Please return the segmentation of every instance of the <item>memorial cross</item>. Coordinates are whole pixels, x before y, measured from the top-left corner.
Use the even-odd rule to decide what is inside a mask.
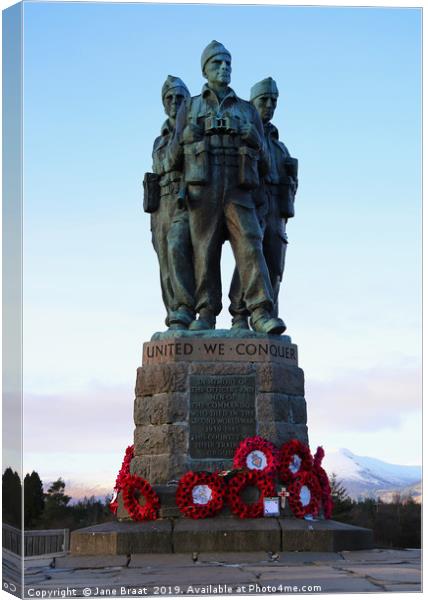
[[[286,498],[289,497],[290,494],[289,493],[285,487],[282,487],[280,493],[279,491],[278,495],[281,499],[281,508],[284,509],[285,509],[286,503]]]

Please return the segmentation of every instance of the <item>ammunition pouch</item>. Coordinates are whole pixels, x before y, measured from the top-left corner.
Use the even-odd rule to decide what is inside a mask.
[[[289,156],[285,161],[285,167],[286,175],[282,177],[279,186],[279,210],[281,218],[291,218],[295,216],[294,204],[296,188],[296,184],[298,175],[298,159]]]
[[[160,196],[159,175],[154,173],[146,172],[144,178],[143,184],[144,192],[144,199],[143,203],[144,211],[148,213],[152,213],[157,211],[159,207],[160,201]]]
[[[297,181],[298,175],[298,159],[292,157],[288,157],[285,162],[285,166],[287,174],[294,180]]]
[[[185,183],[196,185],[203,185],[208,183],[210,174],[209,170],[208,142],[205,138],[204,140],[184,145],[185,165]]]
[[[260,181],[259,179],[258,164],[259,152],[247,146],[241,146],[239,149],[239,186],[244,189],[253,189],[259,186]]]
[[[277,187],[278,187],[278,195],[279,211],[280,217],[288,219],[294,217],[295,212],[294,207],[295,189],[293,183],[290,181],[284,183],[280,183]]]

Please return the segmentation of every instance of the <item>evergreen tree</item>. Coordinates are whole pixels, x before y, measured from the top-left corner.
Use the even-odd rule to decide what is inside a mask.
[[[21,496],[22,492],[20,476],[8,466],[3,474],[2,479],[2,494],[3,508],[2,510],[3,522],[16,527],[21,528],[22,525],[21,520]]]
[[[89,498],[85,497],[76,503],[72,508],[73,515],[79,526],[83,527],[103,522],[110,517],[111,513],[109,510],[101,500],[96,500],[93,495]]]
[[[42,482],[37,472],[33,471],[31,475],[27,474],[24,479],[24,526],[28,528],[36,525],[38,520],[43,513],[45,502]]]
[[[330,479],[330,484],[333,502],[334,502],[333,517],[339,516],[343,516],[344,513],[348,513],[352,509],[353,503],[352,499],[350,498],[346,489],[343,485],[340,480],[337,479],[337,475],[333,473]]]
[[[65,494],[65,482],[60,478],[52,483],[45,495],[45,504],[42,521],[44,525],[49,527],[60,526],[64,526],[63,523],[69,514],[69,507],[67,506],[71,499],[71,497]]]

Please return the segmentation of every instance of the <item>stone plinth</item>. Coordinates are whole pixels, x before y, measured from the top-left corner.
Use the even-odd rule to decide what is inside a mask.
[[[72,555],[126,554],[165,552],[194,552],[322,551],[333,552],[373,547],[373,534],[371,530],[330,521],[307,521],[287,517],[287,511],[279,518],[240,519],[232,515],[227,505],[216,518],[195,521],[183,517],[176,506],[175,497],[178,479],[189,470],[214,470],[231,468],[236,445],[246,437],[258,434],[279,446],[293,437],[308,443],[307,421],[303,371],[298,366],[297,349],[288,336],[261,336],[250,331],[245,338],[241,331],[235,337],[216,331],[207,337],[207,332],[192,336],[185,334],[166,337],[163,333],[154,341],[144,344],[143,364],[137,371],[136,394],[134,409],[135,432],[134,437],[135,455],[131,463],[131,472],[148,480],[159,495],[161,506],[158,521],[141,523],[125,522],[130,520],[119,493],[118,521],[75,531],[71,533],[71,551]]]
[[[329,552],[368,549],[373,547],[373,534],[371,530],[332,521],[316,521],[310,522],[298,519],[270,518],[253,519],[219,518],[194,521],[186,518],[175,520],[165,519],[140,523],[123,523],[111,522],[71,532],[71,555],[124,555],[145,553],[224,552],[296,551]]]
[[[172,541],[172,521],[165,519],[161,520],[136,523],[126,523],[110,522],[77,530],[72,533],[70,540],[70,551],[72,555],[121,555],[145,553],[168,553],[173,552]]]
[[[306,408],[304,393],[304,375],[298,364],[297,347],[288,336],[266,336],[248,332],[247,337],[232,337],[216,330],[215,335],[171,337],[144,343],[143,364],[137,371],[136,394],[134,409],[135,430],[134,435],[135,456],[131,464],[131,472],[148,480],[153,486],[178,480],[188,470],[213,470],[230,468],[236,446],[246,437],[259,435],[279,446],[293,437],[308,443]]]

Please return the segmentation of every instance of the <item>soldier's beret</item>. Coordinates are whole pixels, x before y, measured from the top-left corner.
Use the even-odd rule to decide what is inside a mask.
[[[250,100],[253,100],[259,96],[264,95],[274,95],[278,97],[279,93],[276,83],[270,76],[260,81],[253,85],[250,91]]]
[[[171,89],[178,88],[182,88],[185,96],[190,96],[190,92],[184,82],[180,78],[173,76],[169,75],[163,84],[161,93],[162,95],[162,101],[165,96]]]
[[[214,40],[203,50],[201,57],[201,68],[203,72],[206,63],[213,57],[219,54],[227,54],[231,58],[230,52],[219,42]]]

